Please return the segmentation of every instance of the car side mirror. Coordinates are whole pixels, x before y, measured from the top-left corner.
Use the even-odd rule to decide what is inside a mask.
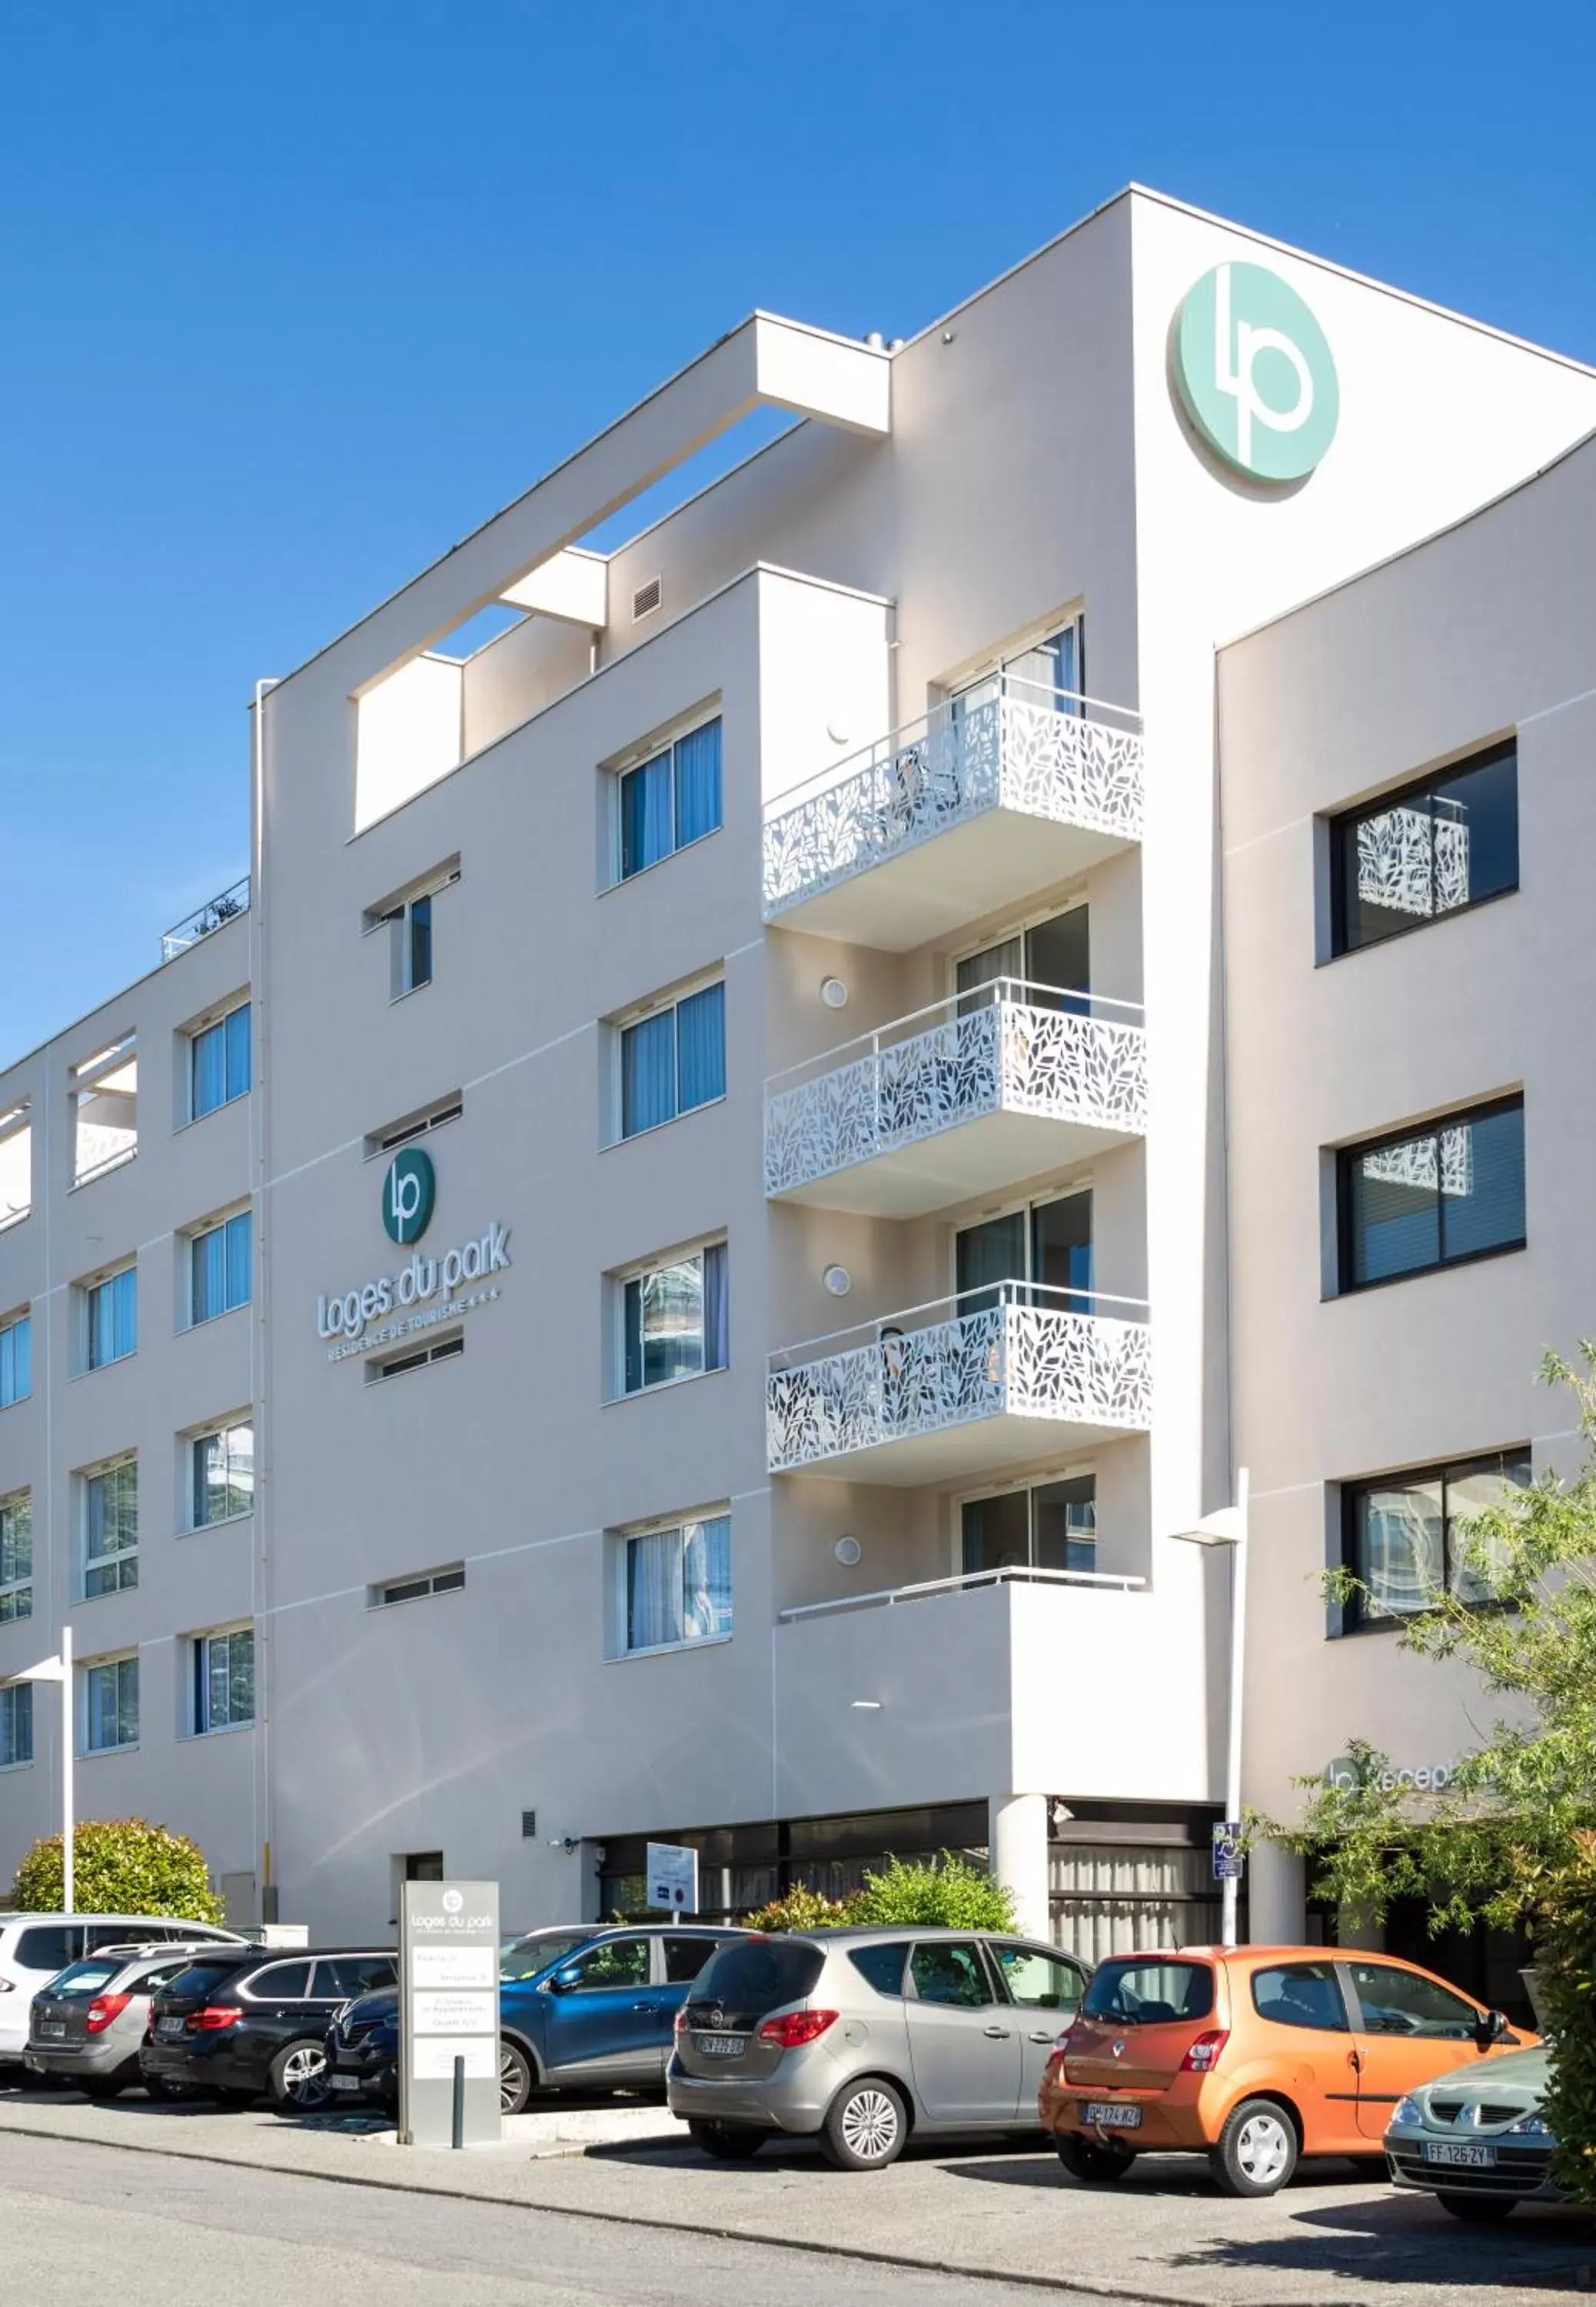
[[[576,1968],[568,1967],[554,1973],[547,1982],[548,1990],[551,1993],[560,1994],[572,1991],[580,1985],[580,1974]]]
[[[1483,2013],[1474,2030],[1474,2037],[1478,2048],[1482,2054],[1510,2033],[1509,2022],[1503,2012],[1498,2010],[1493,2010]]]

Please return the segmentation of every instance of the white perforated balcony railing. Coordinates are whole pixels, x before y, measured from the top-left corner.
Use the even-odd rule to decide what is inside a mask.
[[[816,1471],[892,1484],[914,1484],[1024,1460],[1061,1437],[1082,1445],[1149,1428],[1151,1415],[1150,1336],[1144,1303],[1013,1281],[970,1291],[772,1354],[767,1376],[767,1462],[771,1472]]]
[[[768,1195],[865,1214],[915,1216],[1137,1138],[1146,1128],[1146,1042],[1137,1006],[1003,978],[938,1003],[770,1079],[765,1091],[765,1188]]]
[[[1088,866],[1140,838],[1143,815],[1143,749],[1138,716],[1103,701],[1046,689],[1006,674],[952,699],[770,803],[764,834],[764,908],[767,920],[801,914],[792,925],[900,951]]]

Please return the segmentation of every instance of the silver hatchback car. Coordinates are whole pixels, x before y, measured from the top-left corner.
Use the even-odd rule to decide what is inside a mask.
[[[678,2015],[667,2079],[668,2101],[702,2149],[720,2159],[745,2159],[775,2134],[814,2135],[834,2166],[851,2171],[882,2168],[896,2158],[909,2134],[1034,2131],[1038,2087],[1050,2049],[1078,2008],[1089,1974],[1084,1965],[1055,1948],[997,1934],[900,1926],[749,1938],[721,1949],[704,1969]]]
[[[139,2055],[154,1991],[192,1964],[196,1953],[215,1951],[215,1936],[201,1942],[110,1945],[72,1964],[32,1999],[25,2063],[29,2070],[52,2082],[78,2088],[92,2098],[110,2098],[141,2081]],[[181,2089],[151,2087],[151,2096],[186,2097]]]

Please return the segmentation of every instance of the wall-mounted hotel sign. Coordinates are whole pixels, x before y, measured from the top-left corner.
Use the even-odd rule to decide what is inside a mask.
[[[510,1266],[509,1229],[494,1221],[481,1237],[460,1244],[440,1256],[414,1249],[404,1267],[343,1292],[319,1297],[316,1308],[317,1334],[328,1343],[329,1362],[371,1351],[455,1319],[501,1295],[494,1277]],[[384,1225],[391,1239],[403,1248],[417,1241],[431,1222],[436,1194],[435,1171],[430,1156],[421,1148],[406,1147],[395,1156],[383,1179],[381,1208]]]

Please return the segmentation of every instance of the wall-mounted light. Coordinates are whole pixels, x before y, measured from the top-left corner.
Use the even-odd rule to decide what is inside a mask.
[[[850,1534],[844,1534],[837,1539],[833,1550],[836,1560],[843,1566],[849,1568],[856,1566],[861,1558],[862,1548],[857,1537]]]
[[[564,1836],[553,1836],[549,1838],[549,1847],[552,1849],[559,1850],[568,1856],[574,1855],[580,1847],[579,1839],[568,1834]]]
[[[823,980],[820,989],[820,995],[824,1004],[832,1009],[841,1009],[846,1006],[849,999],[849,990],[844,981],[831,974]]]
[[[851,1289],[851,1277],[847,1268],[840,1265],[834,1264],[825,1268],[823,1278],[824,1286],[829,1293],[839,1298],[846,1296]]]

